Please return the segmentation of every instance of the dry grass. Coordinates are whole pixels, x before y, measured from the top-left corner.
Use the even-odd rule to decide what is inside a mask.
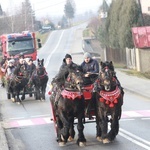
[[[122,71],[129,75],[136,76],[141,78],[145,78],[150,79],[150,72],[148,72],[142,73],[135,70],[130,70],[132,69],[128,70],[124,70]]]
[[[94,36],[91,30],[92,29],[86,28],[83,32],[83,37],[93,37]]]
[[[36,32],[36,37],[37,39],[41,39],[42,45],[45,43],[50,33],[51,32],[47,32],[42,34],[38,32]]]
[[[150,72],[141,73],[141,72],[131,69],[127,69],[126,65],[125,64],[115,63],[114,62],[114,67],[117,68],[121,68],[126,70],[121,70],[124,72],[129,75],[136,76],[141,78],[145,78],[150,79]]]
[[[117,63],[113,63],[115,68],[124,68],[125,70],[126,66],[125,64]]]

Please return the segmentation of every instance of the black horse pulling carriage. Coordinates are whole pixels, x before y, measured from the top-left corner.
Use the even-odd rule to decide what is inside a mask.
[[[48,80],[48,76],[46,70],[44,66],[44,59],[40,60],[39,59],[37,60],[38,64],[36,69],[33,73],[32,78],[32,84],[34,85],[36,93],[35,94],[35,99],[38,100],[45,100],[45,96],[46,88]]]
[[[84,115],[84,99],[83,94],[81,91],[82,86],[83,82],[82,75],[81,73],[75,70],[70,70],[70,72],[66,81],[65,82],[65,88],[62,89],[62,90],[59,88],[57,82],[53,87],[52,94],[50,98],[50,100],[52,105],[53,115],[53,120],[54,120],[57,133],[57,140],[59,144],[59,146],[61,146],[65,145],[67,141],[72,141],[70,140],[74,139],[75,134],[74,127],[74,118],[76,117],[78,120],[77,126],[78,132],[78,137],[77,141],[78,145],[83,146],[85,145],[86,141],[83,131],[84,127],[83,125]],[[59,91],[61,93],[58,98],[57,95]]]
[[[105,143],[109,143],[114,140],[119,131],[119,121],[121,117],[122,110],[123,100],[124,93],[122,88],[115,74],[114,69],[112,62],[104,62],[106,63],[101,62],[101,71],[99,77],[98,87],[99,89],[96,95],[96,114],[97,134],[97,140],[102,142]],[[108,122],[110,122],[110,130],[108,130]]]
[[[25,98],[26,84],[27,86],[28,80],[28,74],[26,70],[26,66],[24,65],[20,65],[22,66],[18,67],[14,70],[14,74],[12,74],[8,77],[10,78],[7,78],[7,96],[9,100],[12,96],[12,101],[15,102],[20,103],[21,101],[22,100],[26,99]],[[20,99],[19,95],[21,94],[22,91],[22,95],[21,100]]]
[[[46,88],[48,80],[47,72],[46,71],[44,65],[44,59],[40,60],[39,59],[37,60],[38,64],[36,68],[32,74],[33,75],[29,75],[29,71],[27,69],[27,65],[25,64],[19,66],[21,67],[16,67],[16,68],[13,74],[10,75],[7,79],[7,97],[8,99],[12,99],[13,102],[15,102],[19,103],[23,100],[25,100],[25,95],[27,94],[31,97],[33,94],[36,100],[45,100],[45,96]],[[20,95],[22,95],[21,98],[20,100]]]
[[[78,135],[77,144],[80,146],[85,146],[86,142],[83,131],[84,127],[83,124],[88,122],[86,119],[87,117],[90,123],[92,119],[92,122],[96,122],[96,134],[97,140],[104,143],[108,143],[114,140],[119,130],[119,120],[121,117],[121,112],[122,112],[121,108],[123,104],[123,91],[115,75],[114,68],[112,62],[101,62],[101,70],[97,77],[93,80],[91,84],[85,85],[83,81],[84,78],[82,73],[78,73],[78,75],[76,71],[70,72],[69,76],[65,82],[65,85],[63,89],[57,89],[57,85],[53,85],[52,92],[51,91],[50,101],[52,105],[53,119],[56,128],[57,136],[57,140],[60,146],[64,146],[67,142],[74,138],[75,134],[74,127],[74,119],[77,118],[78,122],[77,128],[79,133]],[[108,124],[110,121],[110,130],[108,130]],[[61,93],[59,97],[57,97],[59,91]]]

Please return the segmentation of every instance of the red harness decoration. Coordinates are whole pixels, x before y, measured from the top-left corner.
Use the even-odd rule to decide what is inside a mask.
[[[94,86],[92,83],[91,85],[85,86],[84,85],[83,93],[85,100],[91,100],[92,97],[92,93]]]
[[[102,97],[98,99],[102,102],[106,102],[104,103],[110,106],[108,107],[113,107],[115,106],[113,105],[118,103],[118,99],[116,98],[119,98],[121,93],[121,91],[118,87],[118,85],[115,90],[110,92],[104,91],[105,90],[100,91],[100,96]]]
[[[47,76],[47,73],[46,70],[44,74],[39,76],[41,80],[42,79],[46,76]]]
[[[73,100],[77,98],[81,99],[83,94],[83,93],[76,91],[69,91],[65,89],[61,92],[61,95],[65,98],[70,99],[68,100]]]

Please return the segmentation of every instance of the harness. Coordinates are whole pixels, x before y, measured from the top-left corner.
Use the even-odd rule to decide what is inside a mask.
[[[78,91],[69,91],[65,89],[61,92],[61,94],[63,97],[64,98],[68,98],[66,99],[72,100],[77,99],[75,98],[81,99],[83,95],[84,94]]]
[[[23,78],[23,76],[16,76],[15,79],[16,82],[21,83],[21,82]]]
[[[63,98],[66,98],[70,100],[75,100],[76,98],[81,99],[83,95],[83,92],[80,92],[77,86],[81,86],[79,85],[78,84],[78,80],[80,84],[81,79],[80,81],[80,76],[77,75],[77,77],[75,73],[70,73],[67,78],[66,82],[67,82],[68,87],[66,87],[63,91],[62,89],[61,96],[62,94]]]
[[[121,95],[121,91],[119,87],[117,86],[116,85],[116,89],[112,91],[108,91],[110,92],[102,90],[99,92],[100,97],[99,100],[99,101],[104,103],[110,107],[113,108],[115,105],[116,104],[118,103],[118,99],[119,99]]]
[[[47,77],[48,72],[47,74],[45,67],[37,67],[36,70],[36,75],[41,79],[43,79],[46,75]],[[40,69],[43,68],[44,74],[40,75],[38,73],[39,69]]]

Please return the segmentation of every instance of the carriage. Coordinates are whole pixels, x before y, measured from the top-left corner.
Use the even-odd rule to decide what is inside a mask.
[[[37,91],[36,93],[35,88],[34,86],[29,87],[31,86],[26,85],[26,88],[25,95],[29,95],[29,97],[35,96],[34,97],[36,101],[36,99]],[[6,89],[7,99],[11,99],[12,97],[11,98],[11,93],[8,89],[6,84]],[[18,95],[23,95],[24,94],[23,91],[24,90],[20,91],[20,94]],[[6,82],[8,82],[7,80]]]
[[[84,128],[83,124],[87,123],[96,122],[96,136],[97,140],[103,143],[109,143],[114,140],[119,131],[119,120],[121,117],[121,108],[123,104],[123,92],[122,88],[118,86],[118,81],[115,76],[114,71],[112,66],[112,62],[107,62],[105,63],[101,62],[101,72],[97,75],[96,73],[92,78],[92,83],[88,84],[84,84],[84,77],[80,74],[77,75],[75,71],[73,71],[74,75],[70,75],[73,72],[69,73],[69,80],[69,81],[73,83],[68,84],[68,79],[64,89],[58,90],[57,85],[53,85],[52,91],[49,92],[52,111],[52,119],[54,122],[55,130],[56,128],[57,139],[59,146],[64,146],[67,142],[73,140],[75,135],[74,124],[77,124],[78,133],[77,144],[80,146],[85,146],[86,142],[86,138],[85,138],[83,130]],[[111,125],[110,130],[108,130],[108,121]],[[55,99],[58,95],[58,99],[56,102]],[[77,87],[80,85],[80,88]]]
[[[6,84],[7,98],[12,100],[14,102],[20,103],[21,101],[21,100],[25,100],[25,95],[29,95],[29,97],[32,97],[34,95],[35,100],[45,100],[46,84],[47,86],[48,78],[47,73],[44,66],[44,59],[40,60],[39,59],[37,60],[38,64],[35,69],[32,73],[31,76],[27,69],[26,64],[22,64],[20,67],[16,67],[13,74],[10,74],[10,76],[7,76],[6,79]],[[21,95],[21,99],[20,100],[20,95]]]

